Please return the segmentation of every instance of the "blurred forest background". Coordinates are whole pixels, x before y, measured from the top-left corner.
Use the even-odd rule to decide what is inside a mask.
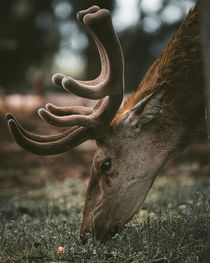
[[[125,68],[126,90],[128,92],[136,90],[140,81],[151,64],[159,55],[166,45],[178,26],[184,19],[189,10],[194,4],[195,0],[131,0],[127,1],[119,0],[46,0],[42,1],[38,0],[0,0],[0,90],[2,94],[17,93],[33,93],[42,94],[51,91],[60,91],[55,88],[51,90],[51,75],[56,72],[62,72],[79,79],[92,79],[99,73],[100,67],[98,55],[95,45],[86,33],[80,24],[76,21],[76,13],[80,10],[85,9],[93,5],[98,5],[102,8],[106,8],[111,11],[114,25],[121,42],[125,58]]]

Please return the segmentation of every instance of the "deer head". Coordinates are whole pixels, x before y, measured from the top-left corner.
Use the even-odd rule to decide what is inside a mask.
[[[173,72],[167,73],[170,67],[160,61],[167,61],[169,56],[167,52],[162,55],[162,59],[156,61],[143,80],[138,91],[125,105],[123,109],[118,112],[123,97],[124,81],[124,69],[123,56],[119,42],[112,25],[109,11],[95,6],[78,13],[78,19],[93,38],[97,46],[101,62],[101,74],[93,81],[80,81],[61,74],[55,74],[52,79],[55,84],[81,97],[98,100],[93,109],[79,106],[69,107],[58,107],[48,103],[45,110],[41,108],[38,112],[42,119],[55,126],[70,126],[69,130],[61,134],[46,136],[40,136],[26,131],[11,114],[7,115],[10,131],[17,143],[25,149],[37,154],[46,155],[61,153],[67,151],[89,139],[95,139],[99,148],[94,157],[90,177],[84,209],[81,234],[91,231],[98,240],[104,240],[107,235],[116,231],[124,225],[135,213],[146,197],[160,169],[168,158],[183,145],[183,138],[186,134],[187,120],[174,110],[174,104],[180,103],[180,90],[176,93],[173,88],[176,83],[172,77]]]

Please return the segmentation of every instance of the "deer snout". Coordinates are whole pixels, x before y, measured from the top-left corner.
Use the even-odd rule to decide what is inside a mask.
[[[118,225],[113,225],[113,222],[105,217],[104,214],[100,214],[95,217],[95,218],[88,222],[84,220],[83,221],[81,228],[80,235],[81,233],[80,237],[83,243],[86,243],[88,235],[86,234],[90,234],[93,236],[92,237],[101,242],[104,242],[111,238],[112,236],[118,232],[122,228]]]
[[[88,236],[88,234],[91,234],[93,238],[94,238],[99,241],[103,242],[107,239],[107,235],[110,231],[110,227],[107,225],[99,224],[99,225],[92,222],[92,223],[88,225],[82,224],[81,230],[80,233],[81,234],[80,237],[82,241],[82,243],[86,243]]]

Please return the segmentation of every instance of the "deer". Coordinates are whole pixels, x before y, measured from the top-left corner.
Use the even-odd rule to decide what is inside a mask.
[[[132,218],[143,203],[158,174],[167,161],[183,151],[192,142],[201,139],[207,138],[207,131],[205,113],[205,100],[203,68],[203,61],[201,51],[200,22],[201,14],[199,0],[188,15],[159,57],[152,65],[141,82],[136,92],[121,106],[123,98],[124,86],[124,63],[123,54],[119,40],[113,28],[110,12],[95,5],[78,13],[77,18],[94,40],[100,56],[101,66],[101,71],[98,77],[93,80],[84,81],[75,79],[61,73],[54,74],[52,80],[54,84],[78,96],[97,101],[92,108],[81,106],[57,106],[50,103],[37,111],[41,118],[48,123],[57,127],[68,127],[67,131],[53,135],[38,135],[25,130],[11,113],[6,114],[10,131],[15,141],[23,148],[33,153],[41,155],[52,155],[65,152],[90,139],[96,141],[97,149],[93,159],[83,212],[83,219],[81,227],[81,237],[90,232],[98,240],[102,242],[118,231]]]

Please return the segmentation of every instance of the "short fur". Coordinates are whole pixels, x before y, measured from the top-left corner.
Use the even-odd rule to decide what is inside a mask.
[[[124,106],[118,113],[113,121],[114,126],[120,121],[124,112],[132,107],[142,99],[156,90],[162,83],[166,82],[166,92],[164,97],[163,110],[165,113],[164,118],[172,119],[172,115],[180,121],[180,125],[188,126],[192,136],[185,140],[190,141],[198,137],[206,135],[205,128],[205,97],[203,71],[203,62],[201,52],[200,22],[201,18],[200,4],[198,0],[194,9],[190,11],[184,23],[180,27],[160,56],[154,63],[148,71],[140,84],[136,93],[127,100]]]

